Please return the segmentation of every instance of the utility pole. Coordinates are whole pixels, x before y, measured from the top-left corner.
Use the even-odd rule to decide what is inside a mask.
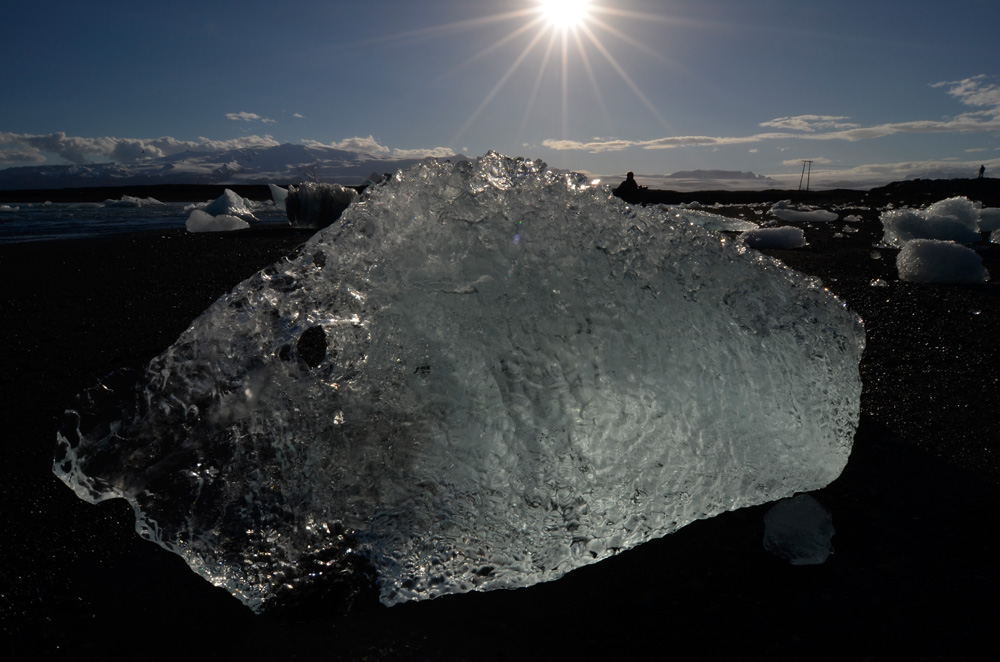
[[[804,190],[809,191],[810,180],[811,174],[811,166],[812,160],[802,160],[803,165],[802,172],[800,176],[799,191],[803,190],[802,188],[803,178],[805,178],[806,185]]]

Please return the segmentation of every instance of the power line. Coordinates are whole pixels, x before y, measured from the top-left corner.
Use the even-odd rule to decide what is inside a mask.
[[[799,189],[801,192],[802,188],[803,178],[805,178],[806,185],[804,190],[809,191],[810,180],[811,174],[811,168],[812,160],[803,160],[802,163],[803,163],[802,172],[800,176]]]

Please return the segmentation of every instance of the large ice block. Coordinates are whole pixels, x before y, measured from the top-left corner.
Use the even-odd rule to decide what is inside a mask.
[[[217,301],[134,383],[120,376],[81,395],[58,439],[54,471],[85,500],[125,497],[134,505],[141,534],[184,557],[191,568],[256,609],[293,592],[371,569],[384,604],[474,590],[520,587],[546,581],[704,517],[822,487],[838,476],[848,459],[859,412],[862,324],[823,284],[733,241],[656,210],[628,206],[582,176],[552,173],[543,164],[489,154],[469,163],[424,163],[398,174],[349,207],[339,223],[316,234],[295,256],[269,267]]]

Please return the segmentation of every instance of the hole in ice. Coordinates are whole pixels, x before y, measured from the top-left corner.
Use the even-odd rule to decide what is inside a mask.
[[[296,345],[297,352],[300,358],[311,368],[317,367],[323,362],[326,357],[327,350],[326,341],[326,334],[324,330],[321,326],[313,326],[306,330],[302,335]]]

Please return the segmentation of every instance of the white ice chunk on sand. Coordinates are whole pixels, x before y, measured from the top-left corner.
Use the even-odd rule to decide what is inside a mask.
[[[840,217],[837,212],[819,209],[798,210],[790,208],[791,200],[783,200],[776,203],[771,207],[770,212],[778,218],[786,222],[806,223],[811,222],[830,222],[835,221]]]
[[[980,209],[979,230],[982,232],[992,233],[1000,228],[1000,208],[990,207]]]
[[[241,218],[225,214],[217,216],[213,216],[201,210],[195,209],[190,214],[186,222],[186,230],[193,233],[208,232],[215,232],[241,230],[249,228],[249,224]]]
[[[241,218],[248,221],[256,220],[252,210],[252,204],[249,200],[242,197],[230,189],[225,189],[223,195],[200,209],[211,216],[233,216]]]
[[[811,496],[806,494],[800,494],[794,497],[782,500],[769,509],[764,518],[765,526],[763,545],[768,552],[794,565],[814,565],[824,563],[833,551],[831,540],[835,532],[830,512]]]
[[[802,247],[806,245],[803,229],[794,227],[775,227],[771,228],[760,228],[743,232],[740,236],[741,241],[749,247],[756,248],[789,249]]]
[[[812,222],[830,222],[835,221],[840,217],[836,212],[825,210],[806,210],[778,209],[773,211],[774,215],[780,219],[787,222],[805,223]]]
[[[897,268],[900,280],[925,283],[983,283],[989,279],[989,273],[982,263],[982,258],[972,249],[954,242],[928,239],[908,241],[897,256]]]
[[[286,204],[286,200],[288,193],[288,189],[269,183],[268,186],[273,200],[276,207],[280,209],[284,209]]]
[[[164,205],[161,201],[151,197],[142,198],[128,195],[124,195],[119,199],[115,200],[111,199],[105,200],[104,204],[106,207],[127,208],[138,208]]]
[[[838,476],[848,460],[859,414],[863,325],[822,284],[719,234],[666,218],[660,210],[629,207],[581,175],[551,173],[544,164],[490,154],[468,163],[423,163],[400,173],[345,212],[340,222],[316,234],[297,254],[249,278],[209,308],[132,383],[122,374],[80,395],[59,435],[53,469],[80,497],[93,502],[123,496],[134,506],[140,533],[183,557],[192,569],[257,610],[301,592],[373,577],[385,605],[460,592],[519,587],[547,581],[705,517],[823,487]]]
[[[961,243],[972,243],[982,240],[979,233],[980,203],[975,203],[964,197],[954,197],[937,202],[924,209],[900,209],[884,211],[880,216],[884,233],[882,243],[888,246],[900,247],[908,241],[915,239],[930,239],[954,241]]]

